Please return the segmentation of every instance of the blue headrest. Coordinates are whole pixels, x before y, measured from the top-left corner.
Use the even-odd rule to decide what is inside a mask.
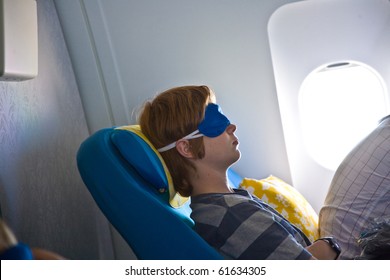
[[[117,127],[113,132],[111,136],[111,140],[118,149],[127,162],[138,172],[141,177],[152,185],[158,192],[163,193],[169,192],[169,203],[174,207],[180,207],[189,199],[180,196],[174,189],[172,178],[168,169],[165,164],[165,163],[160,154],[142,132],[139,125],[131,125],[129,126],[125,126]]]
[[[10,247],[0,254],[0,259],[3,260],[31,260],[33,259],[33,255],[31,250],[30,247],[25,244],[21,243],[19,243],[15,245]]]

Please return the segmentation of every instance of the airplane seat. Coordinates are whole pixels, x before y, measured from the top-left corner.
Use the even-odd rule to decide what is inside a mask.
[[[223,257],[193,230],[194,223],[190,217],[191,210],[188,201],[173,196],[169,189],[173,187],[170,175],[160,155],[142,133],[138,126],[104,128],[96,132],[85,140],[81,145],[77,154],[77,163],[80,174],[84,182],[100,209],[129,245],[138,259],[222,259]],[[229,169],[229,180],[236,188],[241,180],[239,175],[233,171]]]

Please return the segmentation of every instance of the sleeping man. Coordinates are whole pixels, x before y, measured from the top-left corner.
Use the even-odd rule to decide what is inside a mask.
[[[153,100],[146,102],[139,117],[139,123],[144,134],[160,152],[172,176],[175,189],[179,194],[186,197],[191,196],[192,219],[195,223],[195,229],[204,239],[227,259],[336,259],[340,251],[337,242],[332,238],[319,239],[311,244],[307,237],[297,228],[284,218],[271,207],[245,190],[241,189],[231,189],[228,184],[227,175],[228,168],[240,159],[240,155],[238,138],[235,134],[237,128],[222,112],[220,107],[216,103],[215,93],[206,86],[185,86],[168,90],[156,96]]]

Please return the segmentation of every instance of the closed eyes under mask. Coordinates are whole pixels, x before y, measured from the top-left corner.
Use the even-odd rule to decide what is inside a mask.
[[[229,120],[223,113],[219,105],[214,103],[209,103],[205,110],[205,116],[201,123],[198,125],[198,129],[182,138],[157,150],[160,152],[163,152],[171,149],[175,147],[178,141],[183,140],[187,140],[205,136],[213,138],[218,136],[222,134],[230,124]]]

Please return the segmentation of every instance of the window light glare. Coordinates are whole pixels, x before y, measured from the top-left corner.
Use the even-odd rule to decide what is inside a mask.
[[[301,86],[299,104],[302,131],[305,145],[312,158],[328,169],[335,170],[347,153],[377,125],[379,120],[388,113],[386,91],[380,77],[368,67],[361,64],[351,63],[337,63],[312,72],[305,80]]]

